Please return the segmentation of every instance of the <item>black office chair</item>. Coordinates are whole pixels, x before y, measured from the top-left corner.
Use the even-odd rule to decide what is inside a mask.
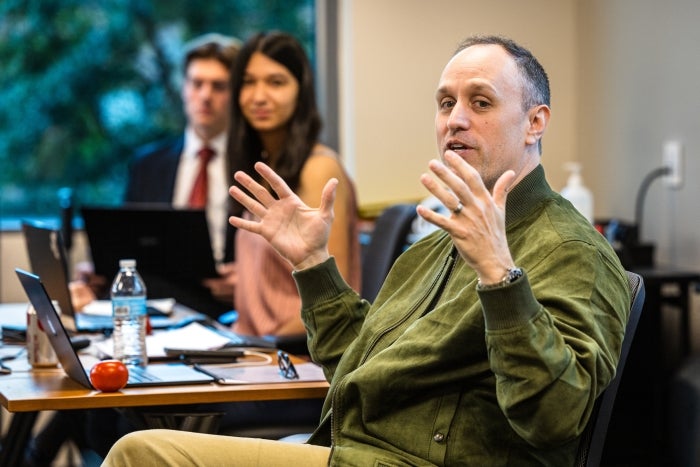
[[[362,262],[362,283],[361,296],[371,302],[375,299],[392,265],[405,248],[407,244],[407,237],[416,214],[416,204],[396,204],[386,208],[375,221],[375,225],[368,245],[363,255]]]
[[[613,409],[616,395],[622,376],[626,361],[642,311],[645,297],[645,291],[642,278],[638,275],[628,271],[627,273],[632,300],[630,310],[630,314],[627,324],[615,376],[608,386],[598,398],[580,442],[576,462],[576,467],[599,467],[606,438],[608,426]]]

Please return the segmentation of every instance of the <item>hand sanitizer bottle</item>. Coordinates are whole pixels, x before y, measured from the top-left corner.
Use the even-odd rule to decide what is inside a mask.
[[[581,164],[576,162],[565,163],[565,168],[571,172],[566,185],[562,190],[560,194],[565,198],[571,202],[574,206],[589,222],[593,223],[593,197],[591,191],[584,186],[581,174]]]

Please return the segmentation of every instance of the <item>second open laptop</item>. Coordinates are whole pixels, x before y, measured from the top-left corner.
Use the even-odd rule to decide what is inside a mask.
[[[97,332],[112,328],[112,321],[110,316],[87,315],[76,313],[72,304],[69,287],[69,277],[67,256],[60,230],[51,228],[38,222],[33,222],[25,220],[22,224],[22,228],[30,264],[33,272],[43,278],[46,289],[51,299],[58,302],[65,325],[72,331]]]
[[[15,269],[17,275],[32,305],[36,311],[39,320],[48,337],[61,365],[68,376],[78,383],[90,389],[94,389],[89,378],[89,370],[84,365],[71,343],[70,338],[39,277],[20,269]],[[142,369],[130,368],[129,382],[126,387],[165,385],[178,385],[214,382],[214,378],[182,363],[173,363],[149,365]]]
[[[41,277],[51,299],[57,300],[61,309],[63,322],[69,331],[86,332],[99,332],[113,329],[112,315],[99,315],[83,313],[76,313],[72,305],[67,277],[67,257],[60,231],[40,224],[24,221],[23,229],[33,273]],[[150,325],[155,329],[162,329],[183,326],[193,321],[198,321],[213,325],[219,333],[228,338],[230,347],[242,347],[272,349],[276,347],[275,341],[262,337],[239,334],[213,322],[203,314],[190,310],[183,313],[177,305],[170,315],[161,315],[149,308]]]

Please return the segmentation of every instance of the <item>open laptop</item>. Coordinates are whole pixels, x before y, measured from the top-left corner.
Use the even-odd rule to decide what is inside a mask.
[[[23,231],[32,272],[40,277],[50,297],[58,302],[61,310],[61,318],[65,327],[72,332],[99,332],[111,330],[113,326],[112,317],[108,314],[77,313],[72,304],[68,282],[68,261],[65,247],[60,230],[50,228],[41,223],[25,220],[22,224]],[[169,315],[161,313],[149,306],[149,315],[151,326],[155,329],[172,327],[195,319],[203,320],[206,316],[198,314],[186,317],[174,312]]]
[[[49,339],[64,370],[71,379],[88,388],[94,389],[89,379],[89,372],[72,346],[69,336],[61,321],[60,317],[56,311],[46,290],[39,277],[17,268],[15,270],[24,289],[30,301],[37,313],[38,318]],[[214,378],[180,362],[149,365],[144,368],[129,367],[129,381],[126,387],[163,385],[176,385],[206,383],[214,381]]]
[[[117,273],[119,260],[123,258],[136,258],[138,271],[144,276],[157,277],[176,284],[193,281],[199,283],[202,279],[218,277],[212,250],[208,224],[205,211],[201,209],[176,209],[166,205],[144,205],[140,204],[114,207],[85,206],[81,209],[96,274],[111,278]]]
[[[72,304],[68,283],[68,260],[60,230],[49,228],[40,223],[24,220],[22,224],[26,247],[32,271],[43,279],[47,291],[52,300],[56,300],[60,307],[64,325],[71,331],[99,331],[112,328],[111,317],[76,314]]]

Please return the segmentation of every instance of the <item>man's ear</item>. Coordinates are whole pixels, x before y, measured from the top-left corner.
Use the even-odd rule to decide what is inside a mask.
[[[546,105],[543,104],[530,109],[528,113],[529,126],[528,128],[526,140],[527,144],[535,145],[542,137],[547,127],[550,117],[550,108]]]

